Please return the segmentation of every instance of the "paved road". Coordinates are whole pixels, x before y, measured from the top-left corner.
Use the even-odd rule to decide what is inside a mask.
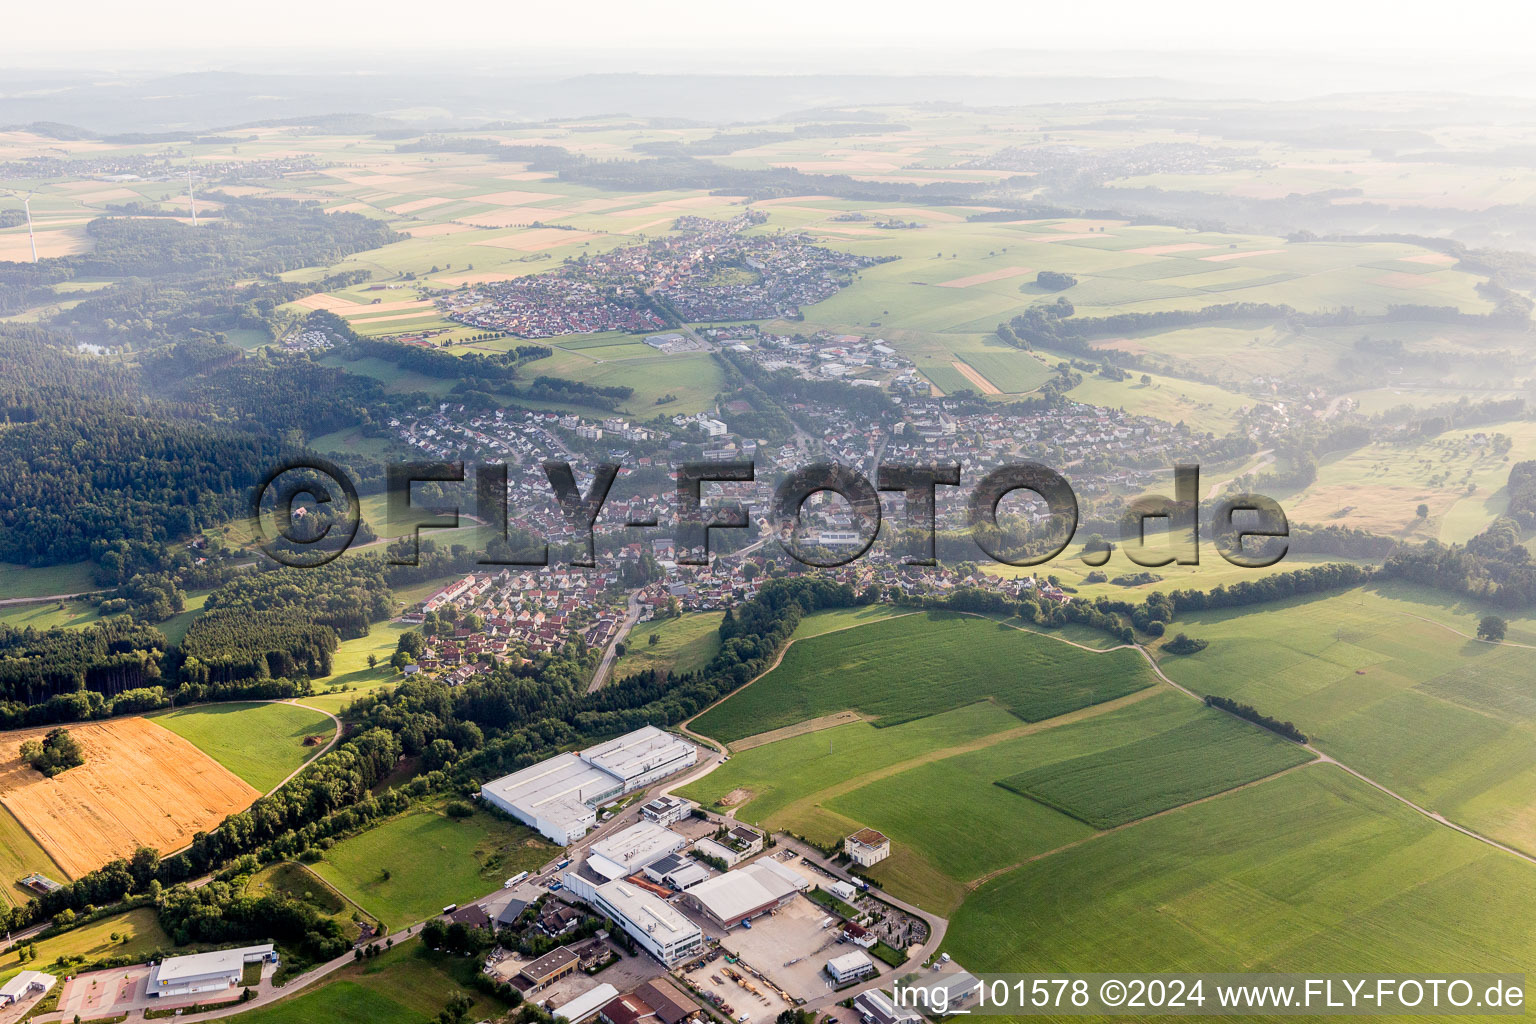
[[[610,641],[587,689],[587,693],[595,693],[605,684],[617,656],[617,648],[627,637],[639,619],[641,608],[637,591],[629,593],[626,613]]]
[[[97,595],[104,592],[99,590],[65,594],[50,595],[31,597],[24,597],[0,599],[0,606],[55,602]]]

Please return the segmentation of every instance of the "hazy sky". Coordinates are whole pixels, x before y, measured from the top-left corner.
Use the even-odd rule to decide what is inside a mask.
[[[67,66],[88,53],[110,52],[130,59],[134,51],[190,51],[191,60],[213,66],[269,49],[371,53],[494,50],[509,63],[546,64],[557,50],[619,50],[631,66],[648,50],[737,51],[860,51],[864,60],[883,47],[897,47],[941,61],[945,51],[986,49],[1169,50],[1417,51],[1453,60],[1476,60],[1490,53],[1527,56],[1536,33],[1536,4],[1498,1],[1449,5],[1427,0],[1300,0],[1263,4],[1233,0],[952,0],[948,2],[893,0],[775,0],[766,4],[733,0],[456,0],[441,4],[387,0],[265,0],[259,3],[188,3],[171,0],[75,0],[61,9],[45,3],[11,3],[4,19],[9,64]]]

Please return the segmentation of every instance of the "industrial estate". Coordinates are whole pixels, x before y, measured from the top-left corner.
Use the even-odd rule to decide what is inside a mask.
[[[1029,55],[891,51],[901,74],[823,68],[803,52],[771,75],[726,46],[708,78],[632,43],[557,75],[536,51],[514,76],[461,52],[394,67],[226,70],[200,37],[195,70],[0,72],[0,1024],[240,1021],[263,1024],[935,1024],[972,1011],[985,978],[1125,973],[1530,975],[1536,947],[1536,150],[1523,72],[1442,95],[1413,75],[1389,89],[1306,62],[1077,54],[1053,75]],[[1026,486],[988,490],[1026,462],[1052,468],[1076,497],[1071,510]],[[774,510],[785,479],[817,487],[796,509]],[[608,32],[602,4],[565,15]]]

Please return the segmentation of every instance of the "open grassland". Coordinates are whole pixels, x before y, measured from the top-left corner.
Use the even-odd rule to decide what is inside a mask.
[[[18,880],[36,872],[59,882],[67,881],[68,877],[27,832],[9,811],[0,805],[0,892],[11,905],[21,905],[33,894],[17,885]]]
[[[615,680],[647,670],[655,670],[679,673],[695,671],[707,664],[720,648],[719,630],[722,614],[715,612],[684,613],[675,619],[638,623],[629,636],[625,653],[616,661],[611,674]],[[650,643],[651,635],[658,638],[655,644]]]
[[[53,961],[60,957],[84,957],[88,962],[105,958],[172,948],[173,942],[160,926],[154,907],[141,907],[124,913],[112,915],[36,943],[36,960],[24,964],[19,960],[17,947],[0,954],[0,982],[4,982],[24,969],[48,970]]]
[[[305,705],[338,714],[360,696],[403,678],[389,663],[397,648],[400,635],[410,629],[404,622],[373,623],[368,635],[341,641],[333,658],[333,673],[315,682],[315,693],[302,699]],[[371,654],[376,660],[376,665],[370,669],[367,661]],[[430,590],[436,590],[440,584],[434,584]]]
[[[1462,543],[1480,531],[1507,507],[1507,481],[1511,462],[1536,446],[1536,423],[1505,422],[1472,429],[1450,431],[1433,438],[1404,444],[1379,442],[1319,459],[1317,480],[1298,494],[1280,496],[1292,521],[1366,529],[1397,536]],[[1503,434],[1514,443],[1510,455],[1497,452],[1491,442],[1494,434]],[[1420,520],[1416,510],[1421,503],[1428,506],[1428,518]]]
[[[1036,768],[998,781],[999,786],[1039,801],[1099,829],[1109,828],[1221,792],[1311,760],[1313,756],[1298,745],[1216,711],[1204,709],[1192,720],[1166,732],[1114,748]]]
[[[1536,677],[1536,650],[1476,642],[1423,618],[1435,619],[1471,635],[1481,609],[1398,585],[1266,605],[1259,615],[1248,609],[1180,615],[1178,629],[1210,641],[1208,649],[1188,657],[1162,656],[1161,665],[1172,678],[1196,691],[1234,697],[1278,718],[1293,720],[1321,749],[1420,804],[1511,845],[1536,851],[1536,807],[1529,796],[1536,785],[1536,695],[1529,682]],[[1531,622],[1517,619],[1510,640],[1530,636]]]
[[[844,709],[858,710],[886,726],[907,721],[988,697],[1024,721],[1035,721],[1119,697],[1152,684],[1152,675],[1138,656],[1129,650],[1096,657],[988,619],[944,613],[924,613],[794,643],[777,669],[692,721],[693,730],[727,741]],[[892,687],[892,679],[905,679],[909,685]]]
[[[469,818],[454,819],[437,810],[413,810],[336,844],[313,870],[346,897],[395,928],[436,915],[444,905],[470,899],[496,887],[506,877],[541,866],[556,850],[528,829],[478,811]]]
[[[233,703],[198,706],[157,714],[150,720],[186,739],[261,793],[269,791],[308,759],[333,736],[336,728],[326,716],[313,710],[286,703]],[[319,742],[306,745],[305,739],[320,736]]]
[[[144,718],[134,717],[68,726],[83,748],[85,763],[48,780],[19,759],[20,743],[45,734],[46,727],[5,732],[0,750],[0,802],[71,877],[87,873],[114,858],[129,856],[138,846],[152,846],[166,853],[188,845],[195,833],[213,828],[229,814],[247,807],[260,793],[183,737]]]
[[[92,577],[90,562],[80,562],[51,566],[26,566],[0,562],[0,599],[35,598],[91,591],[100,589]]]
[[[453,993],[461,991],[472,999],[468,1020],[493,1018],[505,1011],[506,1005],[471,988],[470,976],[479,964],[427,951],[418,939],[410,939],[363,963],[346,967],[318,986],[277,1003],[241,1014],[240,1020],[249,1024],[364,1024],[415,1024],[436,1017]]]
[[[1068,852],[1023,865],[981,887],[954,916],[943,946],[971,971],[1035,970],[1168,971],[1186,970],[1404,972],[1461,970],[1520,971],[1536,957],[1536,925],[1526,908],[1536,907],[1536,868],[1424,818],[1331,766],[1319,765],[1090,840]]]
[[[825,633],[848,628],[902,615],[910,610],[892,605],[879,604],[821,610],[802,617],[793,634],[793,639],[798,641]]]
[[[51,602],[33,602],[0,606],[0,623],[19,629],[30,627],[39,630],[44,630],[57,627],[79,627],[98,622],[102,617],[97,606],[81,599]]]
[[[965,352],[961,354],[961,359],[980,373],[1001,391],[1008,394],[1017,394],[1033,391],[1052,378],[1052,372],[1039,359],[1027,353],[1007,348],[1000,348],[994,351]]]

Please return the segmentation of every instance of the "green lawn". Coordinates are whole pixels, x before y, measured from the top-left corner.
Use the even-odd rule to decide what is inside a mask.
[[[1242,609],[1180,615],[1177,629],[1210,642],[1206,650],[1188,657],[1162,656],[1161,665],[1171,677],[1199,693],[1213,693],[1244,701],[1273,716],[1295,722],[1320,749],[1434,811],[1525,850],[1536,850],[1536,812],[1529,799],[1536,782],[1536,650],[1478,643],[1418,617],[1448,621],[1467,634],[1474,632],[1479,609],[1444,595],[1393,585]],[[1510,640],[1529,638],[1530,618],[1513,621]]]
[[[59,882],[67,881],[68,877],[36,842],[8,810],[0,806],[0,893],[13,905],[24,904],[31,894],[15,884],[19,879],[33,873],[40,873]]]
[[[326,716],[313,710],[282,703],[251,704],[233,703],[189,707],[151,716],[154,722],[184,737],[243,780],[264,794],[310,758],[322,744],[307,747],[303,741],[310,736],[324,736],[327,741],[334,734],[334,725]]]
[[[971,971],[1192,971],[1283,971],[1364,972],[1525,971],[1536,955],[1536,872],[1530,865],[1434,823],[1331,766],[1320,765],[1086,842],[1068,851],[1023,866],[980,887],[953,917],[943,946]]]
[[[0,599],[47,597],[60,594],[85,592],[101,589],[91,576],[91,563],[80,562],[60,565],[39,567],[0,563]]]
[[[1193,719],[1162,733],[1119,746],[1037,768],[997,781],[1000,787],[1031,798],[1102,830],[1236,787],[1312,759],[1304,748],[1214,710],[1201,709]]]
[[[944,613],[927,613],[871,623],[860,628],[795,642],[777,669],[692,722],[695,731],[728,741],[845,709],[858,710],[888,726],[989,697],[1024,721],[1036,721],[1130,693],[1151,684],[1153,676],[1138,654],[1126,650],[1092,656],[1056,641],[981,618]]]
[[[113,915],[50,938],[36,941],[37,960],[26,964],[21,963],[14,948],[0,955],[0,982],[4,982],[24,969],[40,969],[46,971],[55,959],[62,956],[82,956],[91,961],[124,954],[144,953],[173,947],[172,941],[159,925],[154,907],[140,907],[125,913]]]
[[[434,916],[445,905],[475,898],[498,887],[505,878],[543,865],[557,851],[528,829],[479,811],[468,819],[454,819],[434,810],[415,810],[334,845],[312,869],[350,900],[395,928]]]
[[[612,671],[612,678],[619,679],[650,669],[682,673],[701,669],[718,652],[720,645],[718,630],[723,615],[717,612],[685,613],[675,619],[638,623],[629,636],[625,654],[618,659]],[[649,642],[651,634],[659,638],[654,645]]]
[[[366,963],[346,967],[318,986],[272,1005],[240,1014],[242,1024],[416,1024],[433,1019],[455,993],[463,993],[472,998],[469,1020],[493,1019],[506,1011],[507,1005],[472,988],[469,979],[479,962],[437,954],[423,948],[416,938],[398,944]]]

